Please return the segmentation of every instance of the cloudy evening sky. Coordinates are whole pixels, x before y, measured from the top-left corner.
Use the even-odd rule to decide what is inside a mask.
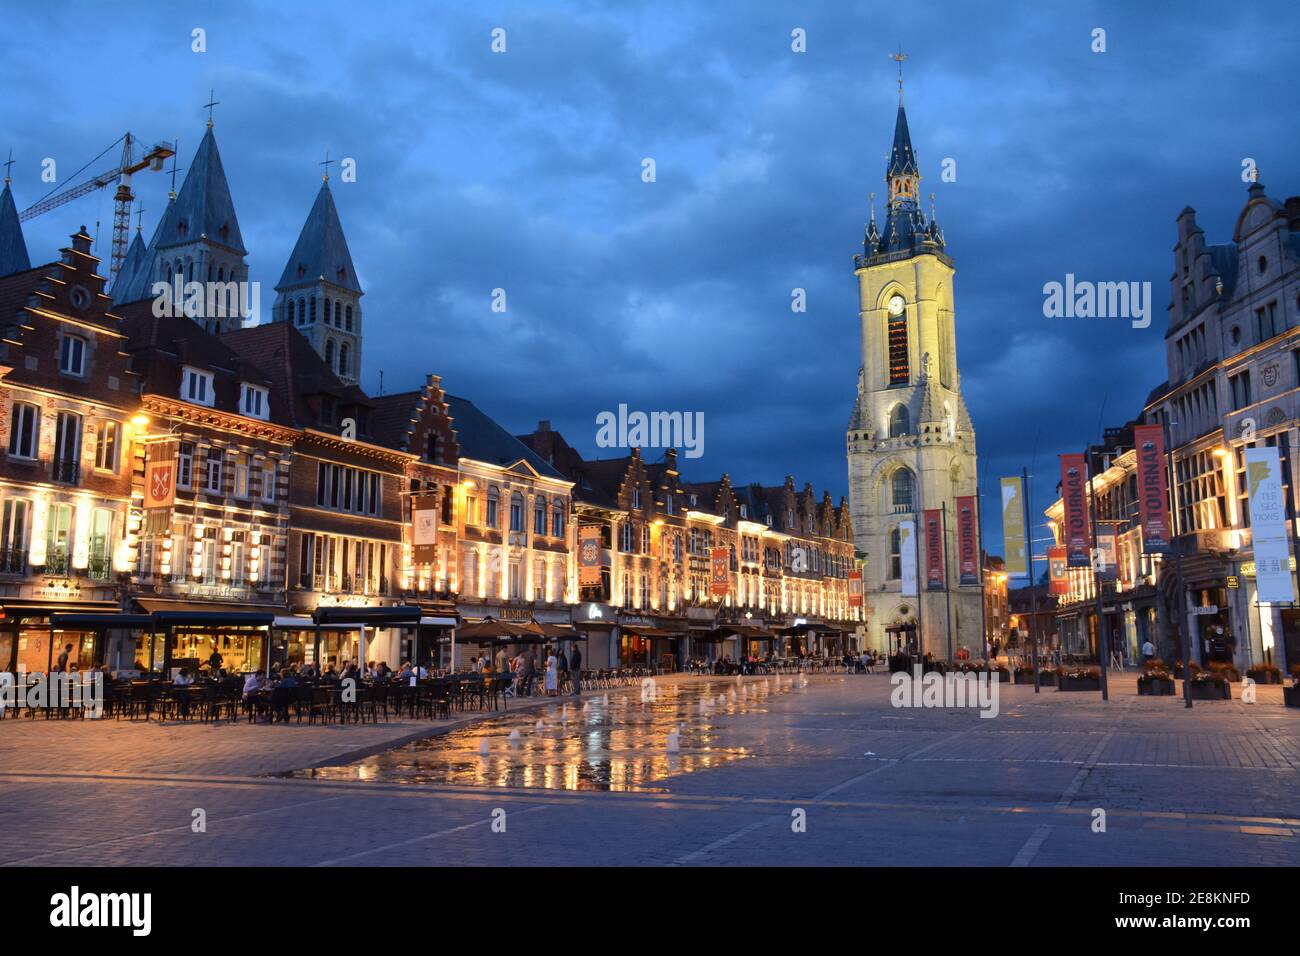
[[[1147,393],[1165,378],[1163,341],[1177,212],[1191,204],[1210,242],[1227,242],[1245,196],[1241,160],[1253,157],[1271,196],[1300,193],[1295,52],[1300,46],[1300,17],[1293,2],[1235,4],[742,2],[320,3],[7,4],[0,72],[0,150],[13,149],[15,201],[24,209],[51,188],[38,180],[44,156],[67,178],[129,129],[145,142],[179,138],[182,168],[202,136],[209,88],[216,91],[215,129],[255,279],[274,286],[318,188],[323,154],[356,159],[356,183],[331,182],[366,297],[363,388],[406,391],[432,372],[517,433],[546,418],[586,455],[595,456],[596,413],[617,408],[705,412],[705,457],[685,464],[688,479],[779,482],[787,475],[847,495],[844,435],[861,357],[852,258],[882,181],[897,101],[893,49],[906,50],[906,102],[914,145],[957,268],[957,330],[963,389],[976,426],[984,493],[1037,456],[1035,505],[1046,506],[1057,478],[1054,456],[1096,439],[1103,401],[1107,425],[1136,416]],[[1153,283],[1153,325],[1136,331],[1127,321],[1043,318],[1043,284],[1070,272],[1086,279]],[[24,224],[32,261],[49,261],[78,224],[97,229],[105,258],[113,208],[104,190]],[[166,201],[166,175],[138,175],[147,240]],[[807,289],[808,312],[791,313],[792,288]],[[506,289],[508,312],[491,312],[491,289]],[[193,28],[207,30],[207,53],[190,52]],[[791,30],[806,29],[807,53],[791,52]],[[490,52],[493,28],[506,30],[507,53]],[[1107,52],[1091,53],[1091,30],[1105,28]],[[656,160],[657,183],[641,182],[643,158]],[[956,160],[956,182],[940,181],[943,159]],[[112,151],[90,169],[113,167]]]

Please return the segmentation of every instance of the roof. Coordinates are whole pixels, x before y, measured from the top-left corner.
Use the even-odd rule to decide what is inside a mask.
[[[152,298],[152,284],[151,277],[159,257],[157,251],[162,234],[160,222],[144,251],[140,262],[128,277],[126,267],[120,272],[109,291],[116,303],[128,303]],[[169,202],[163,218],[165,220],[176,201],[173,197]]]
[[[143,270],[147,281],[148,268],[147,261],[147,250],[139,230],[137,230],[123,263],[113,283],[112,291],[116,291],[119,287],[124,290],[131,287],[137,273]]]
[[[904,106],[900,103],[898,109],[893,144],[886,173],[887,178],[905,174],[917,175],[918,167],[912,145]]]
[[[467,399],[445,395],[462,457],[507,467],[523,460],[542,476],[559,479],[564,478],[557,470]]]
[[[17,209],[7,180],[0,196],[0,276],[6,276],[29,270],[31,265],[22,231]]]
[[[329,186],[325,180],[319,191],[277,286],[277,291],[299,285],[312,284],[321,279],[359,294],[362,292],[356,277],[349,249]]]
[[[417,416],[417,408],[423,394],[422,389],[371,398],[371,433],[374,440],[385,446],[404,450],[410,426]]]
[[[157,248],[161,249],[196,241],[203,235],[213,242],[238,251],[242,255],[246,253],[223,166],[211,126],[209,126],[192,161],[176,200],[168,206],[155,235]]]
[[[261,369],[270,383],[273,401],[278,397],[284,408],[288,409],[294,427],[321,427],[320,416],[307,397],[326,394],[335,398],[340,405],[371,407],[372,401],[359,387],[343,383],[325,363],[306,337],[289,322],[273,322],[230,331],[220,336],[220,341],[243,359]]]

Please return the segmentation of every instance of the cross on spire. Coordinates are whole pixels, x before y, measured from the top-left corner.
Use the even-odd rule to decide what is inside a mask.
[[[898,52],[890,55],[890,58],[895,60],[898,64],[898,75],[899,101],[901,106],[903,99],[903,61],[907,59],[908,55],[902,52],[900,44]]]
[[[323,176],[323,181],[328,183],[329,177],[329,166],[336,162],[329,158],[329,151],[326,149],[324,161],[318,164],[324,167],[325,169]]]
[[[137,230],[138,232],[142,231],[142,217],[145,210],[141,202],[137,202],[137,207],[136,211],[137,219]]]
[[[209,129],[213,127],[213,109],[216,105],[220,105],[220,101],[215,101],[214,95],[214,91],[210,89],[210,95],[209,102],[202,106],[208,110],[209,114],[207,125]]]
[[[10,174],[11,168],[15,161],[12,158],[12,150],[10,147],[7,162],[3,165],[6,167],[5,180],[5,184],[9,185],[11,181]]]

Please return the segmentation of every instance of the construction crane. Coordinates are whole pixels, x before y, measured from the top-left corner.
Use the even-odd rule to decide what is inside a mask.
[[[165,160],[176,153],[171,145],[164,143],[155,144],[138,162],[134,158],[134,136],[128,131],[119,141],[123,143],[121,158],[117,166],[100,175],[42,199],[21,213],[19,219],[24,222],[98,189],[117,183],[110,272],[110,278],[115,279],[126,257],[132,203],[135,197],[131,189],[132,175],[145,169],[161,172]],[[105,149],[105,153],[113,148],[116,142]]]

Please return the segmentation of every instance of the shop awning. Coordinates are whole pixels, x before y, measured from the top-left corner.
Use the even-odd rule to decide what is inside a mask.
[[[145,629],[153,626],[153,619],[150,615],[98,613],[58,613],[50,615],[50,625],[57,628],[92,630],[104,630],[116,628],[131,629]]]
[[[51,604],[47,601],[34,601],[18,599],[7,599],[0,602],[0,606],[3,610],[4,619],[16,620],[48,616],[61,613],[114,613],[120,610],[116,601],[80,601]]]
[[[732,635],[751,640],[774,640],[775,635],[761,628],[750,625],[721,625],[716,629],[718,633],[725,635]]]
[[[679,638],[686,635],[681,631],[661,628],[652,626],[648,627],[642,627],[624,626],[622,629],[626,632],[644,637],[661,638],[667,639],[672,638]]]
[[[311,631],[315,629],[315,624],[310,617],[292,615],[294,616],[276,616],[273,622],[273,627],[280,629]],[[339,624],[322,625],[322,630],[331,631],[354,631],[359,629],[359,625]]]
[[[436,616],[422,616],[419,621],[420,626],[437,627],[453,627],[458,625],[458,619],[454,617]]]
[[[267,614],[273,616],[285,614],[284,605],[243,604],[200,601],[179,601],[137,597],[135,601],[147,612],[237,614],[250,613]]]
[[[271,627],[276,616],[270,611],[263,612],[253,611],[226,611],[203,610],[199,611],[157,611],[151,616],[156,626],[167,627]]]
[[[313,619],[323,625],[330,624],[349,624],[381,627],[415,625],[419,623],[422,615],[418,606],[393,606],[351,607],[317,607],[313,614]]]

